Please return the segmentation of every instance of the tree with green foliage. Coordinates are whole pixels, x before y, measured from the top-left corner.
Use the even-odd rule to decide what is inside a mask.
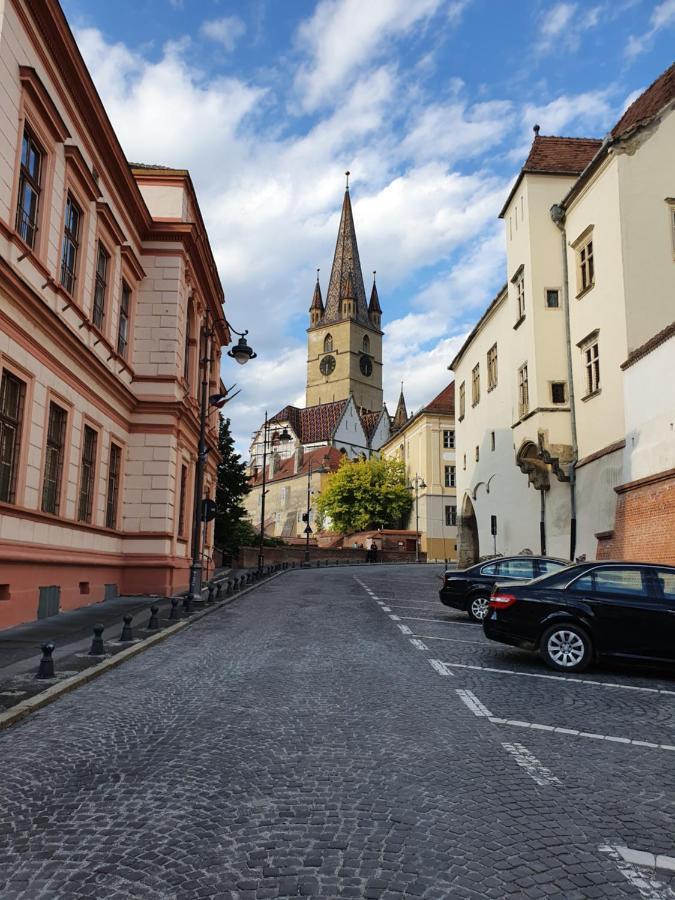
[[[217,472],[215,534],[215,545],[229,555],[235,554],[238,547],[251,542],[252,527],[246,516],[242,501],[244,497],[250,490],[246,474],[246,466],[235,449],[230,430],[230,420],[221,417],[219,428],[219,450],[221,458]]]
[[[405,465],[400,459],[371,458],[354,462],[344,459],[339,469],[329,477],[326,486],[318,497],[318,512],[322,519],[331,518],[330,530],[345,534],[376,528],[400,527],[412,508],[412,496],[407,484]]]

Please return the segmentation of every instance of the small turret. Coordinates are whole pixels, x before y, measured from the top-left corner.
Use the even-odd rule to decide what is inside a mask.
[[[395,414],[392,423],[392,431],[395,432],[401,429],[407,422],[409,417],[407,411],[406,404],[403,392],[403,382],[401,385],[401,390]]]
[[[310,316],[310,327],[314,327],[318,325],[324,313],[324,308],[319,280],[319,269],[317,269],[317,277],[312,302],[309,310]]]
[[[355,316],[356,312],[356,295],[352,270],[350,270],[344,283],[341,293],[341,313],[344,318],[350,318]]]
[[[373,282],[368,309],[369,316],[372,324],[379,330],[381,327],[381,315],[382,311],[380,306],[376,283],[376,271],[373,271]]]

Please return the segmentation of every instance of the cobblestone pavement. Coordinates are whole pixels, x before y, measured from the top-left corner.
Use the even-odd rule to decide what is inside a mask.
[[[486,641],[480,628],[437,602],[439,567],[375,567],[289,572],[0,735],[0,898],[230,898],[236,900],[282,897],[361,898],[592,898],[596,897],[675,898],[675,884],[662,869],[675,860],[675,741],[675,675],[661,671],[597,668],[580,678],[554,678],[535,658]],[[646,859],[656,860],[658,869],[642,868]]]

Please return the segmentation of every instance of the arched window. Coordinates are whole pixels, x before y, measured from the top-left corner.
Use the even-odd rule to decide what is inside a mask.
[[[332,337],[329,333],[324,340],[324,344],[323,348],[325,353],[332,352],[333,350],[333,341]]]
[[[366,334],[363,338],[363,347],[362,345],[363,352],[369,354],[370,352],[370,340],[369,338]]]
[[[183,375],[185,380],[189,385],[191,381],[191,370],[193,315],[193,307],[192,300],[188,300],[188,304],[186,318],[184,356],[184,366]]]

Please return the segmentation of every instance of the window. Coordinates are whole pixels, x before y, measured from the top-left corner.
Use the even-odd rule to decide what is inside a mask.
[[[281,488],[280,495],[280,502],[281,506],[285,507],[287,505],[290,494],[290,489],[287,485]]]
[[[332,335],[328,334],[324,339],[323,349],[324,353],[333,352],[333,342]]]
[[[35,247],[38,224],[38,214],[44,153],[34,137],[27,124],[24,128],[21,155],[16,224],[16,229],[20,236],[31,248]]]
[[[83,433],[83,441],[81,459],[81,477],[78,510],[78,521],[91,523],[92,517],[97,441],[98,435],[94,429],[85,425]]]
[[[566,402],[566,382],[551,382],[551,399],[553,404],[562,404]]]
[[[82,213],[69,191],[67,198],[64,225],[64,231],[61,264],[61,275],[60,282],[67,292],[72,294],[75,286],[79,246],[79,237]]]
[[[546,307],[550,309],[555,309],[560,307],[559,299],[559,289],[546,289]]]
[[[120,356],[126,358],[129,339],[129,331],[131,290],[127,283],[123,280],[120,307],[117,346],[117,351]]]
[[[443,448],[448,449],[455,449],[455,434],[454,430],[443,430]]]
[[[95,281],[93,313],[93,323],[97,328],[102,329],[105,315],[105,306],[108,271],[108,266],[110,257],[100,241],[98,241],[98,248]]]
[[[463,457],[463,470],[466,470],[467,465],[467,461],[466,454],[464,454]]]
[[[583,293],[594,285],[594,257],[592,233],[576,248],[577,258],[577,283],[578,295]]]
[[[584,357],[584,363],[586,371],[586,380],[587,396],[594,395],[600,388],[599,351],[598,339],[596,337],[592,342],[587,344],[583,349]]]
[[[528,373],[528,368],[526,363],[518,369],[519,415],[521,419],[529,410],[529,396]]]
[[[19,457],[22,418],[25,393],[25,383],[5,370],[2,375],[2,380],[0,384],[0,501],[11,503],[15,502],[16,479]]]
[[[445,522],[446,526],[457,526],[457,509],[456,505],[445,505]]]
[[[643,586],[642,573],[639,568],[631,567],[612,567],[595,569],[575,581],[571,586],[572,591],[584,593],[605,593],[618,594],[624,596],[644,596],[646,592]]]
[[[60,493],[64,454],[67,411],[55,403],[50,401],[47,437],[45,453],[45,461],[42,500],[42,511],[58,515],[60,502]]]
[[[362,348],[364,353],[369,354],[370,352],[370,340],[369,338],[366,334],[363,338]]]
[[[482,568],[480,571],[480,575],[497,575],[497,563],[490,563]]]
[[[191,357],[192,333],[193,305],[191,299],[188,304],[186,319],[185,341],[184,348],[184,363],[183,376],[185,381],[190,385]]]
[[[475,450],[475,461],[478,462],[479,460],[479,447],[480,446],[476,445]]]
[[[497,344],[496,343],[487,351],[487,368],[488,388],[488,392],[492,390],[497,386],[498,374]]]
[[[497,564],[497,575],[500,577],[506,576],[507,577],[531,579],[534,577],[534,561],[530,559],[510,559]]]
[[[465,384],[466,383],[462,382],[459,388],[459,417],[460,421],[464,418],[465,414]]]
[[[551,560],[546,560],[540,559],[538,564],[540,573],[543,575],[549,575],[557,572],[566,567],[567,564],[558,562]]]
[[[122,451],[121,447],[111,442],[109,460],[106,511],[106,527],[111,528],[117,528],[117,515],[119,491]]]
[[[522,266],[512,281],[515,288],[517,304],[517,312],[516,327],[525,318],[525,299],[524,276],[524,271]]]
[[[455,466],[451,466],[445,465],[445,487],[455,487],[456,483]]]
[[[495,431],[491,431],[491,451],[495,451],[496,447],[496,435]]]
[[[182,465],[181,469],[180,485],[179,502],[178,529],[178,536],[183,537],[185,536],[185,518],[186,504],[187,482],[188,471],[186,465]]]
[[[650,573],[656,580],[657,595],[662,599],[671,601],[675,601],[675,574],[671,571],[663,569],[664,570],[654,570]]]
[[[479,402],[480,398],[480,374],[479,363],[472,369],[472,406],[476,406]]]

